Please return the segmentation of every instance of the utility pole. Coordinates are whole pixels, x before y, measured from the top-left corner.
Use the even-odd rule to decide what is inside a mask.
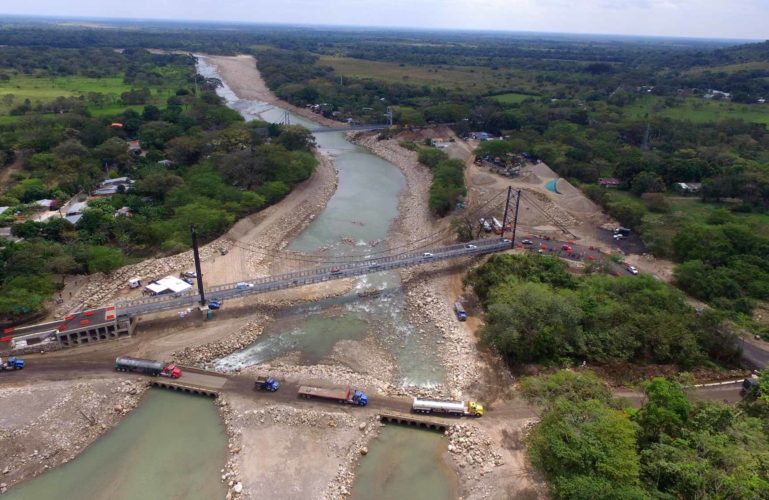
[[[511,248],[515,248],[515,239],[517,227],[519,208],[520,201],[521,195],[521,191],[520,188],[517,192],[516,204],[515,209],[513,228],[512,233],[511,244]]]
[[[193,252],[198,289],[200,297],[200,305],[202,306],[206,305],[206,301],[204,291],[202,275],[196,230],[194,224],[191,224],[190,226],[193,249]]]
[[[504,238],[505,229],[508,218],[508,213],[512,191],[512,187],[509,185],[503,218],[502,225],[501,239],[505,239]]]

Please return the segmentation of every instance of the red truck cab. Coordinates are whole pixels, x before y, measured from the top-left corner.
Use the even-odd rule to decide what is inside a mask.
[[[161,377],[162,376],[168,377],[176,379],[180,378],[182,373],[181,370],[172,363],[168,363],[161,373]]]

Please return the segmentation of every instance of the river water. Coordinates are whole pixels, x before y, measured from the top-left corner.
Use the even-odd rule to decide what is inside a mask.
[[[437,357],[435,342],[439,334],[436,329],[410,324],[403,312],[405,303],[398,272],[382,272],[358,278],[354,289],[348,296],[296,307],[274,321],[254,345],[216,361],[215,367],[225,370],[265,363],[288,353],[299,353],[299,363],[316,364],[331,354],[336,343],[343,340],[364,340],[372,338],[394,359],[397,381],[401,385],[427,387],[444,383],[444,372]],[[397,167],[347,140],[343,132],[325,132],[314,135],[321,153],[332,155],[338,174],[338,188],[325,208],[289,246],[290,250],[312,253],[320,249],[333,256],[374,255],[387,249],[387,234],[398,214],[399,196],[406,179]],[[415,499],[439,500],[456,498],[456,476],[445,464],[447,444],[440,434],[388,425],[370,446],[371,451],[360,462],[352,497],[360,500],[369,498],[402,500]],[[240,111],[246,119],[260,119],[276,123],[283,122],[287,111],[266,103],[240,99],[226,84],[218,92],[231,107]],[[386,290],[381,296],[371,300],[360,300],[355,293],[371,288]],[[198,72],[205,76],[220,78],[214,67],[199,59]],[[290,122],[318,130],[319,125],[289,112]]]
[[[365,342],[367,346],[376,345],[394,365],[395,377],[391,382],[405,386],[430,387],[444,383],[444,373],[433,342],[440,336],[434,327],[412,325],[403,313],[405,304],[398,272],[382,272],[357,278],[354,290],[346,297],[293,309],[271,324],[253,345],[216,361],[213,366],[221,370],[231,370],[268,362],[291,353],[297,354],[301,364],[316,364],[328,359],[338,341],[349,340]],[[363,256],[372,257],[387,250],[387,234],[398,214],[399,196],[405,185],[405,177],[397,167],[347,140],[344,132],[323,132],[314,135],[320,153],[332,156],[338,173],[338,188],[325,208],[289,245],[289,250],[335,257]],[[230,107],[239,111],[247,120],[256,119],[279,123],[285,120],[286,111],[267,103],[239,98],[225,83],[218,91]],[[290,123],[318,130],[322,126],[289,112]],[[198,69],[202,76],[220,78],[215,68],[200,59]],[[358,300],[357,293],[374,288],[387,291],[379,297],[368,300]]]
[[[219,470],[225,465],[227,436],[217,411],[210,399],[158,389],[150,389],[139,406],[114,429],[94,443],[75,459],[11,490],[3,496],[3,500],[66,500],[75,499],[104,500],[175,499],[206,500],[225,498],[226,490],[219,477]]]

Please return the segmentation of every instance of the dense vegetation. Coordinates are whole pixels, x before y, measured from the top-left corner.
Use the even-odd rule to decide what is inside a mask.
[[[544,415],[528,437],[529,451],[533,464],[546,475],[555,498],[765,498],[769,493],[769,436],[766,421],[766,396],[751,396],[737,409],[720,403],[707,401],[689,402],[681,384],[657,377],[644,385],[646,400],[640,409],[625,409],[590,371],[577,373],[562,371],[549,376],[525,379],[522,383],[524,393],[543,408]],[[769,377],[766,373],[760,378],[765,387]]]
[[[433,147],[419,148],[418,161],[432,170],[433,178],[429,194],[429,208],[439,216],[443,216],[453,210],[460,198],[466,195],[466,187],[464,177],[464,165],[462,161],[457,159],[450,159],[446,153]]]
[[[186,56],[155,55],[135,49],[121,53],[88,52],[95,62],[91,69],[74,64],[66,71],[99,73],[110,82],[117,74],[129,88],[120,98],[124,104],[119,112],[93,116],[88,104],[105,100],[97,89],[73,99],[77,106],[50,112],[44,100],[24,111],[19,119],[0,124],[0,153],[6,163],[16,160],[15,169],[0,195],[0,206],[8,207],[0,217],[0,224],[11,227],[11,234],[23,240],[2,244],[3,265],[0,269],[0,315],[7,317],[37,312],[58,286],[56,275],[111,271],[131,259],[183,250],[189,247],[189,225],[194,222],[203,240],[220,236],[235,220],[277,201],[313,172],[316,162],[311,150],[313,143],[308,131],[298,126],[286,127],[260,122],[244,123],[240,115],[224,106],[208,82],[198,82],[203,91],[196,95],[194,61]],[[23,69],[38,78],[56,81],[63,70],[50,64],[59,57],[66,62],[84,57],[84,50],[53,50],[49,58],[39,49]],[[75,225],[60,217],[43,218],[36,200],[55,199],[60,208],[73,198],[89,201]],[[113,196],[88,197],[104,179],[128,176],[134,183],[124,183]],[[14,58],[21,53],[19,49],[0,49],[0,59],[9,50]],[[91,76],[90,85],[98,85],[102,76]],[[176,87],[166,98],[169,83]],[[130,148],[129,141],[139,141]]]
[[[487,311],[486,323],[481,336],[513,365],[523,363],[566,364],[584,361],[597,364],[636,363],[676,364],[682,367],[690,367],[704,364],[711,360],[726,364],[735,362],[740,358],[736,338],[721,329],[721,316],[712,310],[699,314],[685,302],[684,297],[678,290],[648,276],[613,277],[602,274],[579,276],[570,274],[566,263],[556,258],[531,254],[521,255],[493,255],[487,262],[468,276],[467,282],[472,285]]]

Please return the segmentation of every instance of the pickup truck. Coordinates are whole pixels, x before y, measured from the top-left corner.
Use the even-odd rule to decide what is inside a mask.
[[[257,377],[255,381],[255,390],[265,390],[270,392],[274,392],[278,390],[280,386],[278,380],[272,377]]]

